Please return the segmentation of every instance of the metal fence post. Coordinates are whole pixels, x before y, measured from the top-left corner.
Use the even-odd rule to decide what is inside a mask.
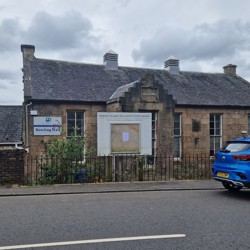
[[[115,182],[116,180],[116,176],[115,178],[116,173],[115,173],[116,159],[115,155],[112,155],[112,182]]]

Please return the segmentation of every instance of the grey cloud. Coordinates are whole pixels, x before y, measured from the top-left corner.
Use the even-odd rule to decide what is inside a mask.
[[[223,57],[221,56],[230,57],[235,56],[239,50],[250,50],[250,23],[248,22],[244,23],[239,21],[232,21],[223,20],[212,24],[204,23],[191,29],[178,29],[172,30],[171,27],[164,27],[164,29],[158,30],[150,39],[141,41],[139,49],[133,50],[132,56],[135,61],[141,60],[146,64],[154,65],[158,64],[160,59],[161,62],[171,55],[177,56],[181,59],[204,60],[210,60],[216,58]]]
[[[7,89],[6,83],[1,81],[0,79],[0,89],[5,90]]]
[[[27,27],[21,26],[18,19],[5,19],[0,24],[0,52],[18,51],[20,44],[33,44],[41,50],[48,51],[54,51],[73,50],[81,50],[81,53],[85,55],[94,55],[100,53],[102,41],[99,37],[92,35],[94,29],[90,21],[81,14],[80,12],[74,11],[67,12],[60,16],[52,15],[43,11],[35,14],[31,21],[31,25]]]
[[[0,80],[11,80],[9,79],[13,80],[17,78],[18,74],[16,71],[10,70],[0,70]]]
[[[0,70],[0,79],[3,79],[1,80],[5,79],[9,79],[10,77],[10,72],[2,70]]]
[[[90,34],[93,30],[91,22],[86,18],[84,18],[80,12],[73,11],[67,12],[61,16],[52,15],[46,12],[38,12],[34,17],[30,26],[25,33],[26,40],[30,43],[37,45],[40,49],[45,50],[56,50],[54,51],[69,49],[82,48],[83,51],[95,50],[97,46],[96,45],[101,41],[96,37]]]
[[[0,35],[1,33],[0,40],[0,52],[5,52],[13,50],[18,43],[18,40],[20,36],[20,27],[18,21],[14,19],[6,19],[1,23],[0,24]]]

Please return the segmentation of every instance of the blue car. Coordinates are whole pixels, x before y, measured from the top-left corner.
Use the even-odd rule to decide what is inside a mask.
[[[214,156],[214,162],[212,166],[212,171],[213,177],[216,181],[220,181],[224,187],[230,191],[240,191],[243,187],[250,188],[250,137],[246,138],[239,138],[227,141],[227,142]]]

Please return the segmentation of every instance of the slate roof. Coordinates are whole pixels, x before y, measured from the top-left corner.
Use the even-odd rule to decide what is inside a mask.
[[[180,71],[180,74],[172,74],[164,69],[154,69],[127,67],[118,67],[118,70],[107,70],[104,65],[85,64],[35,58],[30,64],[31,76],[31,99],[36,100],[71,101],[94,102],[107,102],[110,98],[120,87],[137,81],[147,73],[153,74],[158,81],[162,84],[169,94],[172,94],[178,105],[198,105],[219,106],[250,107],[250,83],[238,76],[232,76],[222,73],[206,73],[188,72]]]
[[[0,106],[0,144],[4,144],[21,143],[22,139],[22,106]]]

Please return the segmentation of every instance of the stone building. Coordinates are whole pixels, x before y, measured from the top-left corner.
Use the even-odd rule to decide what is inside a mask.
[[[200,154],[213,155],[227,139],[241,136],[241,130],[249,130],[250,118],[250,84],[236,73],[236,65],[229,64],[224,67],[224,71],[220,73],[211,73],[189,72],[180,70],[179,60],[170,56],[163,64],[162,69],[154,69],[119,66],[118,61],[118,54],[111,50],[104,55],[102,64],[79,63],[44,59],[35,57],[35,45],[21,45],[23,60],[24,105],[23,110],[23,145],[31,155],[42,154],[52,135],[56,135],[65,138],[71,136],[75,125],[79,129],[75,132],[86,137],[86,147],[97,147],[97,112],[134,112],[139,113],[148,112],[152,114],[152,130],[150,134],[152,141],[152,154],[172,154],[176,157],[180,157],[184,154]],[[46,133],[46,122],[58,122],[58,127],[54,128],[55,131]],[[63,132],[58,132],[59,126]]]

